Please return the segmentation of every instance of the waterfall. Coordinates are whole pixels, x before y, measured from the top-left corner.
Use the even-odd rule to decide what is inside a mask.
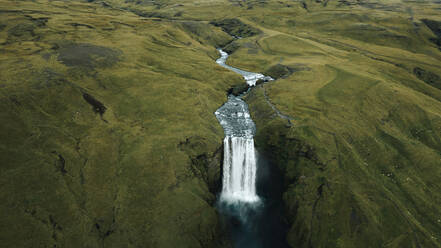
[[[225,131],[224,146],[223,182],[220,200],[225,203],[254,203],[259,201],[259,197],[256,193],[256,174],[257,170],[256,155],[254,147],[254,141],[255,125],[250,116],[247,104],[240,98],[230,94],[227,102],[214,113]],[[272,80],[272,78],[259,74],[238,69],[227,65],[226,61],[228,57],[227,53],[219,49],[221,56],[216,62],[220,65],[226,68],[242,75],[248,84],[253,87],[258,79]]]
[[[255,125],[250,116],[246,103],[238,97],[230,95],[227,102],[220,108],[215,113],[225,132],[224,145],[223,180],[222,190],[220,200],[226,203],[251,202],[257,202],[259,198],[256,193],[256,174],[257,170],[256,155],[254,147],[254,141]]]
[[[231,238],[235,248],[251,247],[256,248],[273,247],[286,248],[290,247],[284,242],[286,231],[281,213],[282,209],[281,204],[281,190],[276,192],[272,188],[276,189],[281,182],[282,177],[273,180],[268,177],[270,170],[265,159],[258,160],[257,153],[254,146],[255,125],[249,114],[248,105],[239,96],[229,95],[228,101],[215,112],[216,117],[223,128],[225,132],[222,189],[217,206],[220,213],[225,217],[231,231]],[[226,68],[242,75],[249,86],[253,87],[259,79],[270,82],[273,78],[257,73],[248,72],[226,65],[228,54],[219,49],[221,56],[216,62]],[[257,193],[257,176],[260,184],[264,183],[269,191],[260,189],[260,197]],[[280,196],[277,202],[273,200]],[[260,167],[258,172],[258,164]]]
[[[221,196],[221,201],[233,203],[238,201],[249,202],[255,202],[259,200],[258,196],[256,194],[256,173],[257,169],[253,138],[241,137],[237,137],[225,136],[224,141],[223,186]]]

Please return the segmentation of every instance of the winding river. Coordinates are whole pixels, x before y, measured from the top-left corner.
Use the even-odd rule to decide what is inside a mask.
[[[256,132],[256,127],[250,116],[247,104],[242,100],[242,96],[228,95],[228,101],[214,113],[222,126],[225,134],[224,143],[222,190],[218,199],[218,210],[227,220],[232,241],[235,248],[266,248],[287,247],[285,240],[286,228],[283,223],[281,200],[281,176],[274,172],[272,168],[265,159],[259,156],[254,146],[254,136]],[[250,72],[235,68],[225,64],[229,54],[219,49],[221,56],[216,62],[226,68],[242,75],[249,86],[255,86],[258,79],[271,82],[272,78],[259,73]]]
[[[224,144],[224,157],[223,170],[222,191],[220,197],[221,203],[231,204],[252,203],[256,204],[260,201],[256,193],[256,176],[257,170],[256,153],[254,147],[254,136],[256,128],[254,123],[250,116],[247,104],[242,100],[240,96],[228,95],[228,101],[215,112],[216,116],[223,128],[225,133]],[[249,86],[255,86],[258,79],[272,80],[272,78],[264,76],[263,74],[250,72],[238,69],[225,64],[229,54],[219,49],[221,56],[216,62],[220,65],[226,68],[242,75]]]

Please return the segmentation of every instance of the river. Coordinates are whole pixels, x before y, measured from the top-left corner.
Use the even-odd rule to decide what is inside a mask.
[[[218,199],[218,210],[226,217],[230,230],[234,248],[269,248],[288,247],[285,242],[286,224],[283,220],[281,200],[282,184],[281,176],[263,157],[258,155],[254,145],[254,136],[256,132],[256,127],[250,115],[246,102],[242,100],[242,96],[229,95],[227,102],[218,109],[215,114],[225,132],[224,147],[222,190]],[[259,73],[248,72],[225,64],[229,54],[219,49],[221,57],[215,62],[226,68],[242,75],[249,86],[255,86],[258,79],[271,82],[272,78]]]

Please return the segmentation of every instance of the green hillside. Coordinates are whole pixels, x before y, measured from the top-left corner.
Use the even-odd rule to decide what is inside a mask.
[[[441,247],[441,7],[440,1],[372,0],[256,0],[148,1],[144,0],[72,1],[22,1],[0,0],[0,200],[0,242],[6,247],[231,247],[225,226],[214,205],[220,185],[223,131],[213,112],[227,100],[226,92],[232,87],[243,84],[241,77],[215,64],[216,48],[225,46],[232,54],[228,61],[230,65],[246,70],[265,73],[279,79],[253,87],[245,97],[257,126],[256,145],[284,174],[284,214],[289,227],[286,240],[293,247],[425,247]]]

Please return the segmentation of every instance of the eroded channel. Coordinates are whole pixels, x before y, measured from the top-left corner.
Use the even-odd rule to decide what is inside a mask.
[[[254,144],[254,136],[256,132],[256,127],[250,115],[246,102],[242,100],[242,95],[236,96],[228,95],[228,101],[215,112],[216,116],[225,132],[224,147],[222,190],[218,199],[218,208],[227,220],[234,247],[239,248],[250,247],[254,248],[277,247],[287,247],[285,240],[286,228],[282,216],[281,194],[282,190],[281,175],[277,174],[263,157],[259,156]],[[226,68],[242,75],[249,86],[255,86],[258,79],[271,82],[272,78],[259,73],[248,72],[225,64],[229,54],[219,49],[221,56],[216,62]]]

